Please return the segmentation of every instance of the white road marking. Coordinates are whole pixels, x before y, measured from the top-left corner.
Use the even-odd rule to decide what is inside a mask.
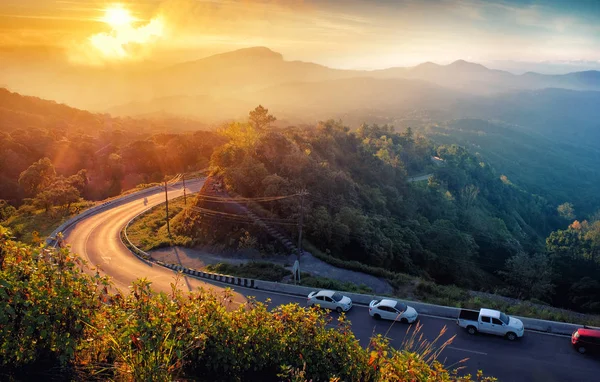
[[[571,336],[572,335],[554,333],[550,333],[546,332],[538,331],[530,329],[525,329],[525,333],[527,333],[527,332],[539,334],[553,336],[557,337],[570,338]]]
[[[488,355],[488,353],[482,352],[466,349],[459,348],[450,346],[449,346],[446,348],[456,350],[473,353],[483,355]]]
[[[429,318],[440,319],[454,321],[458,320],[456,319],[458,318],[451,318],[438,316],[432,315],[427,314],[419,313],[420,316],[431,317]]]

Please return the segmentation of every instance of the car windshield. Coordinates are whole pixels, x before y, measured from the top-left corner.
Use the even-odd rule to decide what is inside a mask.
[[[340,295],[342,294],[336,292],[332,295],[332,299],[337,302],[341,301],[343,297],[343,295]]]
[[[395,306],[395,310],[396,308],[399,312],[403,312],[406,311],[407,307],[406,304],[398,302]]]
[[[509,321],[509,316],[508,316],[505,314],[501,312],[499,318],[504,324],[508,325]]]

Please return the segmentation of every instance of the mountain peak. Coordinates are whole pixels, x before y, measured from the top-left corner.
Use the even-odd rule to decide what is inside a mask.
[[[429,61],[422,63],[412,68],[415,69],[422,69],[439,68],[440,66],[441,65]]]
[[[455,61],[448,65],[448,67],[458,68],[465,69],[475,69],[482,70],[482,69],[486,70],[488,69],[484,66],[476,63],[470,62],[461,59],[456,61]]]
[[[283,60],[283,56],[279,53],[272,50],[266,47],[260,46],[244,48],[216,55],[212,57],[225,57],[229,58],[233,57],[238,58],[265,59]]]

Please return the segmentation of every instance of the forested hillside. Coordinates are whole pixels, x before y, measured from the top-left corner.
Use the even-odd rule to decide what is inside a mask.
[[[552,286],[561,277],[561,264],[546,251],[545,238],[554,230],[567,226],[572,218],[569,203],[558,206],[513,184],[510,179],[489,165],[485,157],[475,155],[456,145],[436,145],[408,129],[398,133],[390,126],[364,125],[354,132],[340,122],[326,121],[313,128],[292,127],[284,129],[269,128],[272,117],[263,109],[257,109],[248,124],[231,124],[222,132],[230,141],[216,150],[211,159],[213,173],[222,179],[226,188],[241,197],[256,198],[296,195],[303,189],[308,193],[304,198],[297,196],[263,204],[255,210],[276,226],[279,219],[290,219],[277,227],[291,238],[297,238],[296,222],[304,210],[304,239],[324,252],[345,260],[353,260],[384,269],[421,276],[439,283],[499,292],[517,297],[539,299],[574,308],[590,310],[567,298]],[[409,183],[406,176],[430,172],[434,174],[428,181]],[[202,221],[203,214],[188,210],[187,228]],[[244,223],[230,222],[228,228],[243,229]],[[582,275],[576,275],[570,280],[569,289]],[[197,205],[207,209],[206,201],[200,198]],[[434,165],[431,156],[441,157]],[[596,263],[588,261],[588,267],[597,267]],[[263,117],[256,118],[257,110]]]
[[[85,181],[78,186],[77,193],[89,200],[96,200],[119,194],[123,190],[144,183],[162,181],[165,175],[206,167],[214,146],[222,143],[223,139],[210,132],[197,131],[205,126],[198,122],[181,119],[148,120],[125,118],[112,118],[108,115],[91,113],[37,98],[22,96],[0,88],[0,198],[16,206],[20,205],[24,197],[34,198],[40,193],[64,186],[61,179],[77,174],[85,174]]]
[[[18,238],[33,236],[11,222],[11,215],[53,214],[59,206],[68,214],[70,206],[82,199],[99,200],[140,184],[162,181],[166,175],[209,167],[230,193],[270,202],[248,205],[293,241],[297,239],[297,226],[301,213],[306,242],[325,254],[400,273],[410,274],[438,283],[496,292],[522,298],[543,300],[558,306],[593,312],[600,312],[599,221],[595,193],[597,152],[592,145],[583,145],[577,150],[574,142],[555,143],[565,133],[548,137],[541,128],[524,130],[515,125],[474,119],[432,124],[419,121],[415,130],[406,127],[406,119],[397,133],[391,125],[364,124],[356,130],[332,119],[313,126],[274,127],[274,119],[263,107],[252,111],[249,123],[232,123],[217,132],[195,131],[200,125],[188,120],[137,120],[90,113],[32,97],[26,97],[3,90],[0,111],[0,219],[13,227]],[[238,248],[257,246],[272,253],[283,251],[264,230],[239,221],[209,218],[189,208],[173,220],[174,229],[193,238],[192,243],[207,243]],[[433,173],[429,181],[408,182],[409,176]],[[210,209],[216,206],[199,199],[197,207]],[[230,205],[226,213],[238,214],[246,212]],[[575,191],[564,184],[583,185]],[[582,135],[572,139],[583,142]]]
[[[550,125],[529,129],[521,125],[494,120],[468,119],[459,119],[445,122],[428,124],[416,130],[438,143],[447,145],[458,144],[465,147],[471,152],[479,155],[508,177],[511,182],[533,194],[540,195],[555,205],[569,202],[574,205],[576,217],[585,219],[599,209],[600,201],[596,185],[600,184],[600,149],[591,143],[599,133],[592,131],[583,131],[583,125],[567,129],[558,129],[553,133],[549,133]]]

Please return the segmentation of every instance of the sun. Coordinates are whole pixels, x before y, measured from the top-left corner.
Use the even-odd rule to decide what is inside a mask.
[[[121,5],[115,5],[106,9],[104,17],[103,16],[102,21],[114,28],[120,28],[126,26],[130,26],[135,20],[131,13]]]
[[[129,9],[120,4],[114,4],[104,9],[102,18],[95,19],[108,25],[108,30],[91,35],[87,38],[90,50],[83,53],[84,60],[101,64],[118,61],[142,59],[147,56],[155,44],[164,37],[165,25],[161,13],[148,20],[140,19],[132,15]]]

